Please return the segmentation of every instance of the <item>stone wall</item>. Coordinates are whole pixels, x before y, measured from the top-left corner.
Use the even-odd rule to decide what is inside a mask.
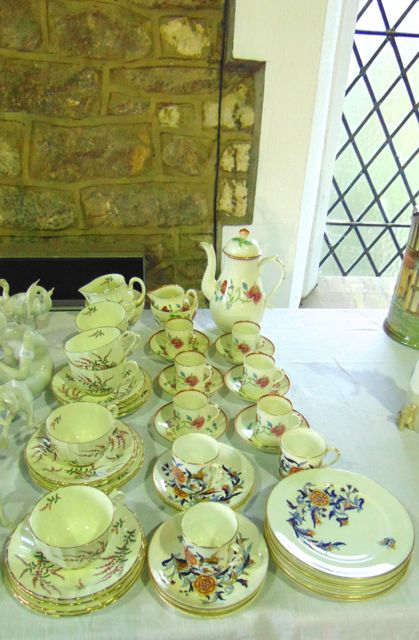
[[[257,153],[255,115],[258,94],[256,70],[246,64],[222,63],[225,0],[0,0],[0,244],[1,256],[146,255],[147,286],[174,281],[187,286],[198,286],[203,272],[205,256],[199,246],[200,239],[213,240],[216,222],[250,222],[252,206],[249,180],[255,171]]]

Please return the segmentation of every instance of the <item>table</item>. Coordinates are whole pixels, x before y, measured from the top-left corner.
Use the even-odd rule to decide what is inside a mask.
[[[278,310],[267,311],[262,323],[262,333],[275,343],[277,363],[291,376],[291,388],[288,395],[314,428],[322,432],[330,445],[337,446],[342,452],[337,467],[365,474],[380,483],[402,501],[410,513],[417,530],[419,519],[419,433],[397,430],[395,415],[402,405],[410,377],[419,353],[391,340],[382,329],[384,310]],[[189,617],[161,603],[149,582],[146,567],[138,582],[121,600],[104,610],[78,618],[56,619],[42,616],[25,609],[0,585],[0,638],[15,639],[63,638],[120,640],[129,638],[182,640],[196,638],[213,640],[214,636],[236,639],[261,637],[286,639],[321,638],[417,638],[419,634],[419,558],[415,551],[407,575],[390,591],[374,599],[356,603],[340,603],[313,595],[296,586],[271,562],[263,590],[250,606],[224,618],[202,619]],[[149,541],[156,526],[176,511],[161,502],[154,489],[151,477],[154,461],[168,446],[151,427],[151,419],[157,408],[170,400],[155,384],[152,400],[123,420],[138,431],[145,443],[145,462],[139,474],[125,486],[126,502],[140,518]],[[221,440],[240,449],[252,462],[255,468],[256,485],[252,497],[240,510],[261,529],[267,497],[277,482],[277,456],[255,450],[236,435],[232,418],[247,404],[225,388],[213,397],[232,420]],[[9,449],[0,453],[1,493],[7,514],[12,521],[20,521],[43,492],[29,480],[21,454],[29,433],[22,419],[13,424],[14,439]],[[63,341],[75,332],[74,312],[50,313],[48,326],[44,329],[57,367],[65,362]],[[143,346],[135,353],[135,359],[153,378],[166,364],[151,353],[146,340],[158,329],[147,310],[133,328],[143,336]],[[213,341],[218,333],[207,310],[200,310],[195,321],[196,328],[206,333]],[[49,391],[36,401],[36,418],[43,419],[57,404]],[[211,346],[209,360],[223,372],[229,368]],[[0,544],[5,542],[9,531],[0,528]]]

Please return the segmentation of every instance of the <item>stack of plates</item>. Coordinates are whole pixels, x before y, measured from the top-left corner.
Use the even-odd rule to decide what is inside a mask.
[[[5,580],[12,593],[22,604],[35,611],[56,617],[80,615],[105,607],[117,600],[128,591],[138,578],[144,565],[146,546],[145,538],[141,525],[132,511],[122,504],[118,510],[109,543],[103,554],[83,569],[64,569],[47,560],[40,551],[36,549],[27,534],[27,517],[22,521],[11,535],[5,549]]]
[[[277,565],[296,583],[320,595],[345,600],[361,600],[380,594],[395,585],[405,573],[408,567],[414,543],[414,532],[411,520],[406,510],[395,497],[377,483],[361,475],[346,471],[326,469],[314,469],[292,475],[281,481],[274,489],[268,498],[265,525],[265,534],[271,554]]]
[[[187,565],[182,542],[181,520],[183,514],[178,514],[161,524],[154,534],[149,547],[148,561],[152,583],[161,599],[166,603],[190,615],[210,617],[229,614],[250,603],[261,590],[268,567],[268,553],[265,541],[255,525],[243,515],[237,514],[240,535],[236,541],[243,549],[242,564],[229,567],[219,574],[200,574]]]
[[[137,474],[144,461],[144,445],[142,440],[136,432],[128,425],[117,419],[111,438],[109,449],[105,454],[89,465],[81,466],[70,465],[67,461],[61,459],[55,447],[51,444],[46,435],[44,425],[40,426],[31,436],[24,451],[24,457],[28,468],[29,474],[35,483],[48,490],[53,490],[61,486],[79,484],[92,486],[98,488],[107,493],[121,487]]]

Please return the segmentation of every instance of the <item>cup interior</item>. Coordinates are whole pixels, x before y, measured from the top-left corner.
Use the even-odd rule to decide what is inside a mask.
[[[281,447],[292,455],[304,458],[316,457],[324,454],[326,450],[326,442],[322,435],[311,429],[301,427],[285,432],[281,439]]]
[[[184,390],[186,391],[181,391],[175,394],[173,401],[174,406],[180,409],[185,410],[196,410],[203,409],[207,406],[208,400],[207,396],[202,392],[194,390]]]
[[[275,363],[274,359],[270,356],[266,354],[260,353],[251,353],[244,356],[244,367],[251,367],[260,370],[269,370],[274,369]]]
[[[215,503],[208,502],[196,505],[187,510],[182,519],[182,530],[184,537],[191,543],[202,548],[221,547],[233,540],[237,532],[238,525],[236,516],[232,510],[223,505]]]
[[[190,319],[184,318],[172,318],[167,321],[165,326],[168,332],[185,332],[193,330],[193,323]]]
[[[274,394],[268,394],[261,397],[257,402],[257,406],[258,410],[265,412],[267,414],[274,416],[283,416],[288,414],[292,412],[293,407],[291,401],[287,398]]]
[[[99,302],[89,305],[79,312],[76,318],[76,326],[82,330],[88,330],[92,328],[109,326],[111,327],[115,327],[125,320],[126,312],[124,308],[120,303],[111,301],[99,301]]]
[[[172,451],[173,455],[184,463],[197,464],[203,464],[212,462],[217,458],[219,451],[219,443],[213,438],[205,434],[197,433],[192,433],[181,436],[175,440],[172,446]]]
[[[78,403],[70,403],[62,406],[53,411],[48,417],[46,423],[47,434],[55,439],[65,443],[74,444],[94,441],[107,435],[113,426],[114,419],[110,411],[105,407],[96,403],[80,402]]]
[[[70,548],[90,543],[105,533],[112,523],[114,514],[114,505],[108,496],[101,491],[92,487],[80,486],[68,486],[51,492],[42,498],[35,506],[30,517],[30,527],[37,538],[43,542],[53,547]]]
[[[104,293],[110,290],[118,288],[122,285],[126,284],[124,277],[121,274],[114,273],[110,274],[106,274],[102,276],[99,276],[87,284],[80,288],[89,293]]]
[[[200,352],[190,351],[184,351],[175,356],[175,364],[181,366],[186,366],[190,367],[203,365],[206,361],[206,356]]]
[[[241,336],[255,336],[259,335],[260,331],[260,327],[257,323],[250,321],[239,321],[234,323],[232,329],[232,334],[234,337]]]

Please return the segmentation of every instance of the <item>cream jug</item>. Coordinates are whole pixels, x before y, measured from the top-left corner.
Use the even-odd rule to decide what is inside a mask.
[[[231,239],[223,249],[225,256],[225,264],[220,276],[216,279],[215,275],[216,267],[216,258],[213,246],[204,242],[199,245],[206,251],[208,262],[201,285],[203,294],[210,302],[210,309],[213,319],[219,328],[224,331],[230,331],[234,323],[241,320],[261,321],[266,307],[270,307],[269,300],[282,283],[284,276],[284,266],[282,261],[276,256],[261,258],[261,251],[257,241],[251,238],[247,229],[241,229],[238,236]],[[268,295],[264,293],[260,277],[261,267],[269,262],[275,262],[279,267],[279,274],[277,283]]]

